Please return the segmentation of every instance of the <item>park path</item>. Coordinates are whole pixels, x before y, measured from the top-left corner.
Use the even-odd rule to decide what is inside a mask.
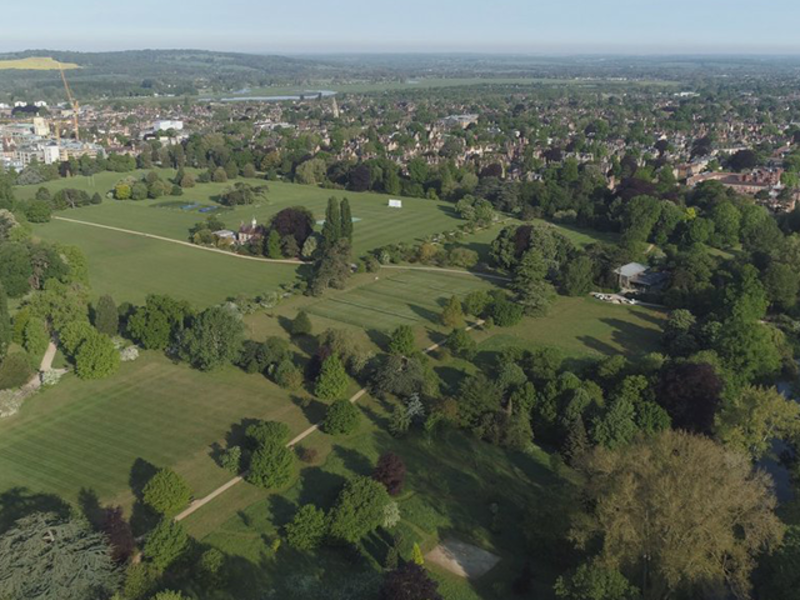
[[[175,517],[175,521],[181,521],[185,519],[244,480],[245,474],[233,478],[204,497],[194,501],[182,512]],[[318,430],[323,422],[319,422],[309,427],[287,443],[287,448],[291,448]],[[354,404],[368,392],[367,387],[361,389],[349,398],[349,402]],[[434,343],[422,351],[427,354],[433,352],[442,346],[444,342]],[[485,321],[481,319],[466,328],[469,331],[481,326]]]
[[[272,259],[238,254],[216,248],[194,244],[189,242],[152,234],[111,226],[64,217],[55,216],[53,219],[61,221],[84,225],[108,230],[176,244],[188,247],[242,259],[275,264],[283,264],[295,266],[306,264],[301,261],[288,259]]]

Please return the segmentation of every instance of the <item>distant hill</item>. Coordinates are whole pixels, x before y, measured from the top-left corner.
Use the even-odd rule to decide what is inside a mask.
[[[85,99],[101,97],[129,97],[155,95],[194,95],[202,89],[231,90],[249,86],[265,86],[277,84],[298,84],[336,69],[317,61],[289,57],[195,50],[145,50],[89,53],[36,49],[18,53],[0,54],[0,95],[36,95],[42,99],[56,99],[62,96],[60,79],[53,77],[45,68],[57,68],[57,62],[80,66],[68,76],[77,96]],[[13,65],[14,72],[3,70],[2,64]]]
[[[61,63],[48,56],[32,56],[24,58],[5,60],[0,59],[0,70],[58,70],[59,66],[63,69],[67,70],[80,68],[80,66],[74,63]]]

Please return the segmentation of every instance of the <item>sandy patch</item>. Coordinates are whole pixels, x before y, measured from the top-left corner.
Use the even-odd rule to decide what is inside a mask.
[[[487,551],[470,544],[453,539],[443,540],[443,542],[426,555],[426,560],[464,578],[475,579],[479,578],[488,572],[500,561],[499,557]]]

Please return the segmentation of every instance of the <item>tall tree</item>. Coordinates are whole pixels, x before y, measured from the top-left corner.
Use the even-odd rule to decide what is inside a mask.
[[[776,501],[769,476],[753,469],[750,458],[743,454],[730,451],[708,439],[683,432],[667,431],[614,451],[599,448],[580,468],[585,477],[583,493],[588,511],[575,519],[570,537],[582,548],[598,543],[601,562],[618,566],[632,581],[641,582],[645,599],[662,599],[684,594],[693,597],[732,593],[736,598],[748,598],[750,589],[750,575],[759,554],[781,540],[784,528],[774,512]]]
[[[352,244],[353,234],[353,222],[349,199],[345,197],[342,201],[340,206],[341,216],[341,238],[349,240]]]
[[[111,556],[111,552],[103,534],[93,531],[88,522],[79,517],[62,517],[52,513],[36,513],[18,520],[0,539],[0,587],[4,597],[37,600],[57,599],[62,600],[84,600],[88,598],[109,597],[119,585],[119,575]]]
[[[0,281],[0,362],[4,358],[11,342],[12,334],[12,328],[8,308],[7,296],[3,285]]]
[[[438,591],[438,583],[431,579],[423,567],[413,562],[409,562],[386,574],[380,592],[380,600],[443,600],[442,596]]]
[[[234,361],[240,356],[244,335],[244,327],[240,315],[224,307],[212,307],[203,312],[195,320],[191,328],[184,332],[181,347],[181,355],[196,368],[203,370],[210,370]]]
[[[119,315],[117,307],[112,297],[108,295],[102,295],[99,300],[95,310],[94,323],[98,331],[111,337],[116,336],[119,331]]]
[[[328,203],[325,221],[323,225],[322,234],[324,247],[330,248],[334,246],[337,241],[341,239],[342,227],[341,212],[339,202],[335,197],[330,197]]]

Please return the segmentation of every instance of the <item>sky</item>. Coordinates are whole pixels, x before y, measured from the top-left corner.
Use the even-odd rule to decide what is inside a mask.
[[[285,54],[431,52],[471,52],[558,54],[718,54],[800,54],[800,0],[470,0],[180,0],[139,0],[124,4],[118,0],[37,0],[35,10],[26,2],[5,2],[0,12],[0,52],[36,49],[95,51],[152,48],[187,48]]]

